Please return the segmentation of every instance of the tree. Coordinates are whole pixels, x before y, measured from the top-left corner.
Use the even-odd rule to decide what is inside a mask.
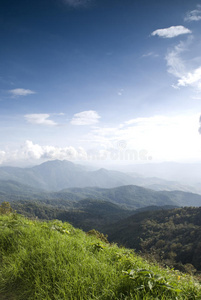
[[[5,200],[0,206],[0,214],[10,214],[12,211],[12,209],[9,202],[5,202]]]

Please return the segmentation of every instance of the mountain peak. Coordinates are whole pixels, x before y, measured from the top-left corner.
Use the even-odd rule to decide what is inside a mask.
[[[72,166],[75,164],[67,160],[60,160],[56,159],[58,160],[50,160],[43,163],[35,167],[42,166],[59,166],[63,165],[61,166],[67,165]]]

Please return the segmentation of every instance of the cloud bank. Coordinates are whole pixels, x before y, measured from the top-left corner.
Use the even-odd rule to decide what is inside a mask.
[[[20,148],[13,151],[0,151],[0,164],[11,164],[16,163],[25,164],[36,163],[45,161],[49,160],[53,160],[57,159],[62,160],[85,160],[87,156],[85,150],[81,147],[76,148],[72,146],[64,147],[59,147],[47,145],[46,146],[42,146],[36,143],[34,143],[30,140],[27,140],[24,145],[23,144]]]
[[[143,117],[131,119],[124,122],[115,127],[103,127],[93,126],[90,130],[87,135],[82,136],[82,140],[77,140],[78,148],[71,144],[63,147],[52,145],[41,145],[28,139],[20,148],[14,150],[4,149],[0,149],[0,164],[31,164],[55,159],[77,161],[112,161],[128,163],[130,159],[134,163],[143,160],[152,160],[156,162],[161,161],[183,161],[200,159],[201,139],[199,133],[201,133],[201,121],[200,114],[189,114],[187,115],[176,115],[170,116],[158,115],[151,117]],[[80,147],[79,141],[84,142],[83,147]]]
[[[35,144],[29,140],[27,140],[25,144],[19,153],[19,157],[22,157],[28,160],[52,160],[56,159],[63,160],[74,160],[85,159],[86,155],[86,153],[83,148],[80,147],[77,149],[71,146],[67,147],[44,146],[39,146],[41,145]]]
[[[154,160],[165,161],[179,161],[193,158],[200,159],[200,154],[201,140],[198,133],[198,126],[199,114],[191,114],[187,115],[183,115],[167,116],[159,115],[151,117],[142,117],[128,120],[116,127],[110,128],[100,128],[102,127],[93,128],[91,133],[88,137],[89,140],[93,141],[94,145],[106,145],[106,149],[110,150],[118,145],[120,141],[123,141],[126,146],[125,151],[132,153],[136,152],[139,153],[143,150],[147,150],[148,156],[152,156]]]

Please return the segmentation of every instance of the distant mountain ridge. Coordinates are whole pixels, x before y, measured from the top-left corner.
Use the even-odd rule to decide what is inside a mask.
[[[18,201],[20,200],[39,201],[46,204],[50,203],[58,207],[72,207],[74,203],[84,199],[88,199],[111,202],[127,209],[137,209],[149,206],[162,206],[166,205],[177,206],[201,206],[201,195],[180,191],[155,191],[141,186],[133,185],[133,181],[139,180],[142,184],[142,179],[137,178],[135,173],[135,178],[124,173],[116,171],[112,171],[101,168],[101,169],[94,171],[89,170],[88,168],[68,161],[62,161],[57,160],[50,161],[34,167],[28,168],[4,167],[0,167],[0,201]],[[154,178],[150,178],[146,182],[154,182],[160,185],[160,179]],[[164,179],[161,183],[164,184]]]
[[[179,191],[155,191],[141,187],[132,185],[123,186],[112,188],[100,188],[96,187],[76,188],[70,188],[55,192],[50,192],[38,189],[9,180],[0,181],[0,202],[5,201],[9,201],[13,202],[26,200],[29,201],[35,201],[42,204],[46,204],[61,208],[73,208],[82,200],[89,199],[87,200],[104,201],[109,202],[117,205],[125,209],[134,210],[150,206],[190,206],[201,206],[201,195]]]
[[[53,161],[46,162],[40,165],[29,168],[7,167],[0,167],[0,180],[12,180],[38,188],[50,191],[58,191],[65,188],[72,187],[84,187],[88,186],[109,187],[107,188],[123,185],[132,184],[133,180],[129,175],[116,171],[109,171],[105,169],[101,169],[96,171],[89,171],[86,167],[67,161],[62,161],[57,160]]]
[[[49,161],[33,167],[28,168],[10,167],[0,167],[0,180],[10,180],[18,182],[22,184],[28,185],[34,188],[41,189],[48,191],[59,191],[63,189],[77,187],[81,188],[88,187],[111,188],[126,185],[137,185],[159,191],[164,190],[170,191],[177,190],[196,193],[196,190],[192,187],[188,187],[175,182],[157,178],[146,178],[132,174],[109,170],[103,168],[93,171],[89,170],[87,167],[67,161],[53,160],[55,161]]]

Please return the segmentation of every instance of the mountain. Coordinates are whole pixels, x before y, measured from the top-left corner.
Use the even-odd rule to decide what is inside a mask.
[[[165,195],[161,192],[156,192],[152,190],[132,185],[122,186],[114,188],[108,189],[90,187],[92,188],[71,188],[61,191],[64,196],[66,192],[70,192],[79,196],[79,197],[86,198],[96,199],[108,201],[119,205],[126,208],[132,209],[136,209],[142,207],[153,205],[161,206],[166,205],[176,205],[176,203],[169,198],[168,195]],[[200,198],[201,200],[201,195]]]
[[[194,190],[191,190],[192,192],[201,193],[200,183],[201,179],[200,175],[201,173],[201,163],[183,163],[169,162],[155,163],[149,162],[151,163],[137,164],[130,164],[121,168],[121,172],[137,173],[139,177],[144,177],[151,178],[155,177],[169,181],[173,181],[178,182],[182,185],[188,185],[189,187],[193,187]]]
[[[167,180],[161,178],[155,177],[145,177],[138,174],[137,176],[136,173],[131,172],[126,174],[130,175],[129,176],[133,177],[133,184],[154,190],[159,191],[175,191],[175,190],[187,192],[200,193],[200,190],[196,185],[192,186],[185,184],[181,184],[181,183],[177,181],[173,181]]]
[[[197,207],[201,206],[201,204],[200,199],[201,201],[201,195],[200,195],[193,193],[186,192],[180,191],[172,191],[166,192],[168,191],[163,191],[163,194],[166,195],[179,206],[193,206]]]
[[[88,168],[68,161],[62,161],[57,160],[53,161],[49,161],[37,166],[29,168],[7,167],[0,167],[0,180],[13,180],[23,184],[26,184],[36,188],[44,189],[50,191],[58,191],[65,188],[72,187],[84,187],[89,186],[106,187],[108,188],[117,186],[122,185],[132,184],[132,177],[126,174],[116,171],[109,171],[105,169],[102,169],[94,171],[89,171]]]
[[[201,206],[201,195],[177,191],[156,191],[133,185],[128,185],[112,188],[87,187],[83,188],[70,188],[61,190],[57,192],[50,192],[39,189],[10,180],[0,180],[0,201],[18,201],[23,200],[36,201],[40,203],[52,205],[59,208],[69,207],[74,208],[79,201],[86,199],[110,202],[120,206],[119,207],[133,210],[149,206],[162,206],[166,205],[177,206]]]
[[[67,161],[53,160],[55,161],[49,161],[34,167],[27,168],[9,167],[0,167],[0,180],[10,180],[18,182],[22,184],[28,185],[38,189],[42,189],[48,191],[57,191],[68,188],[75,187],[81,187],[79,188],[89,187],[112,188],[125,185],[137,185],[159,191],[164,190],[170,191],[175,190],[179,190],[187,192],[195,192],[199,189],[196,187],[186,186],[174,181],[170,181],[158,178],[147,178],[132,172],[130,173],[125,173],[101,168],[97,170],[92,170],[87,167]]]
[[[14,195],[18,194],[19,195],[26,195],[24,194],[31,195],[36,195],[42,192],[43,192],[43,190],[34,188],[31,186],[24,184],[22,184],[16,181],[12,180],[0,180],[0,195],[5,195],[9,194]]]
[[[188,193],[179,191],[156,191],[149,189],[133,185],[129,185],[127,186],[122,186],[114,188],[108,189],[90,187],[88,188],[71,188],[63,190],[60,192],[63,196],[67,193],[71,193],[78,196],[78,197],[96,199],[108,201],[122,206],[131,209],[136,209],[144,207],[153,205],[158,206],[170,205],[177,206],[201,206],[201,195],[196,194],[192,193]]]

